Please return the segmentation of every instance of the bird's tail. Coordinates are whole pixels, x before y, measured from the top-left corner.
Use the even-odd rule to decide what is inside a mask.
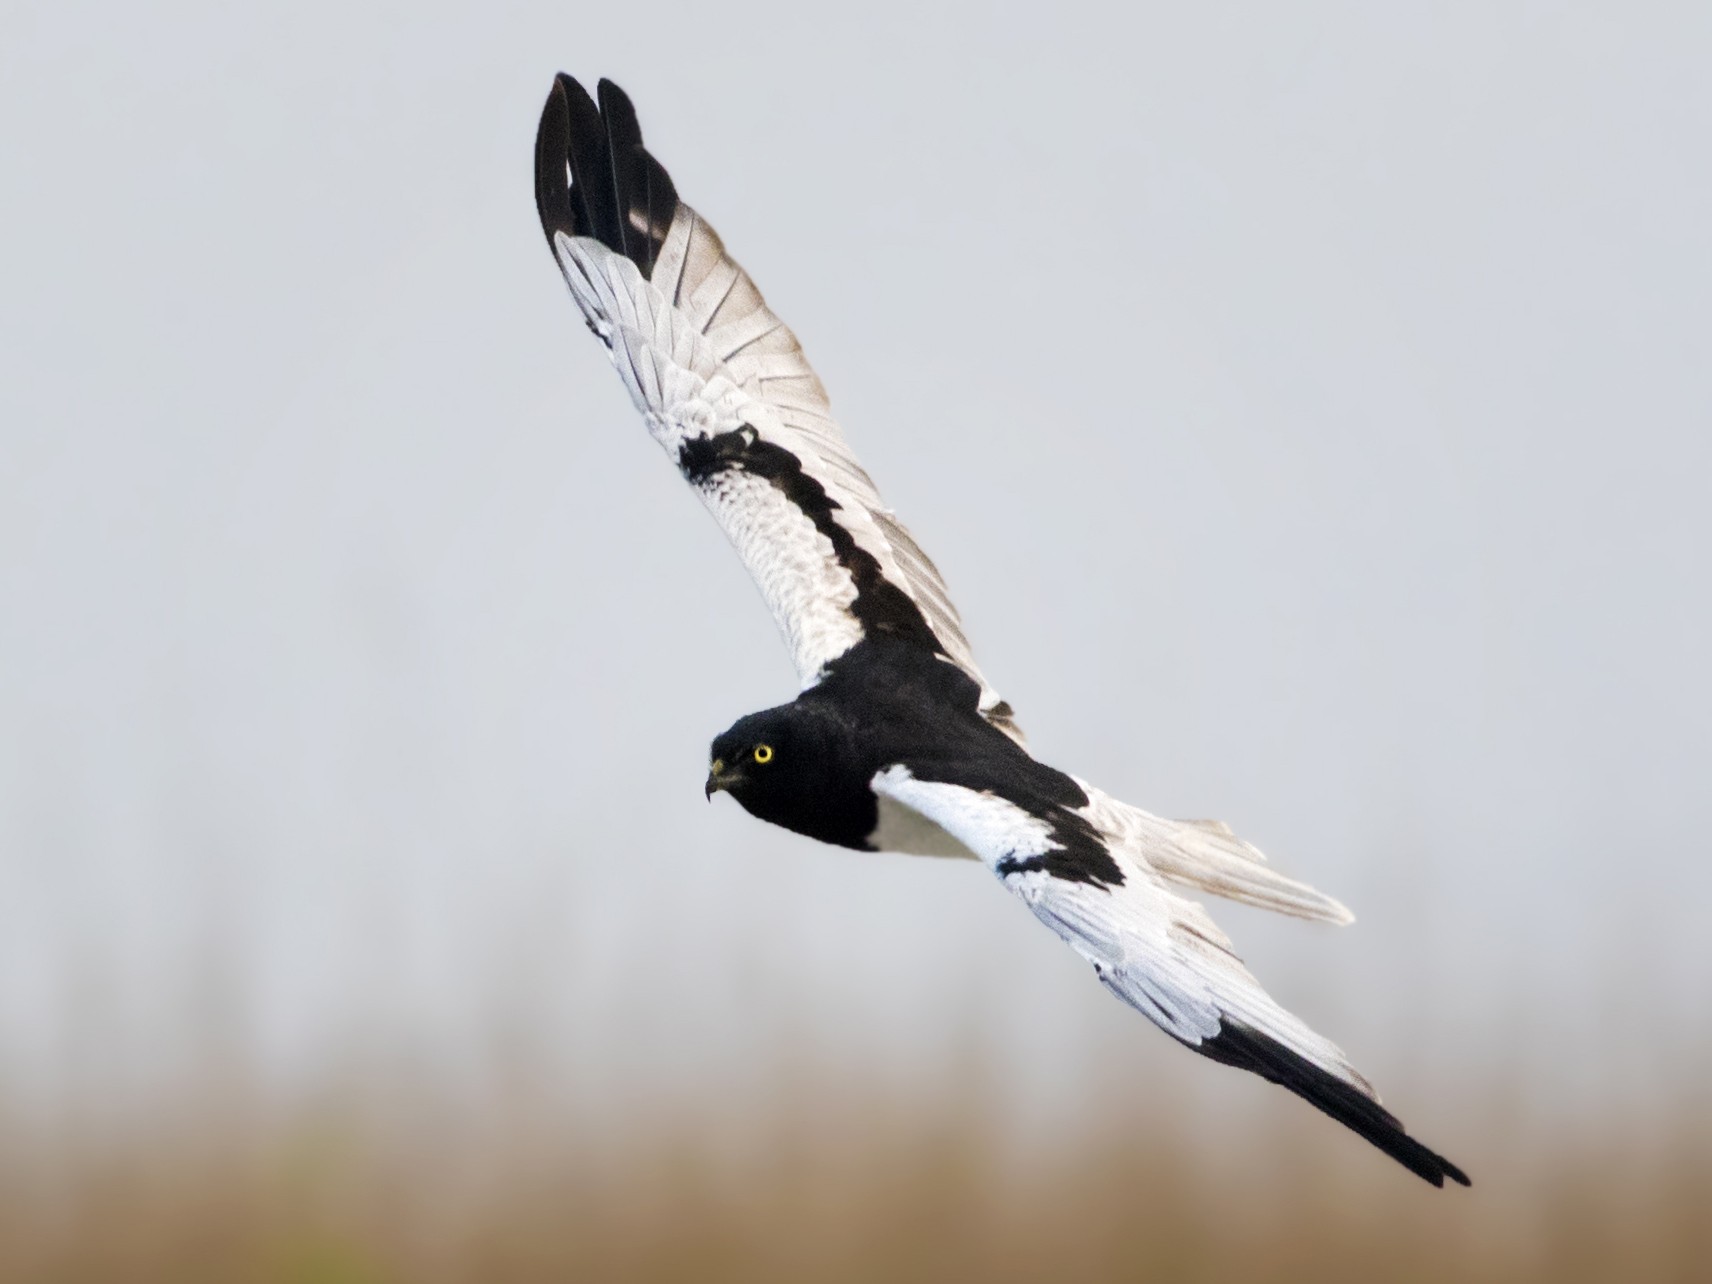
[[[1091,802],[1086,814],[1102,833],[1172,883],[1242,903],[1305,919],[1344,925],[1353,921],[1354,915],[1337,900],[1270,867],[1259,849],[1237,837],[1224,822],[1209,820],[1169,820],[1117,800],[1080,781]]]

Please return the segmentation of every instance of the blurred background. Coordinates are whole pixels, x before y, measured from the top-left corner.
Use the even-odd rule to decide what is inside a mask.
[[[1712,1276],[1712,697],[1709,605],[1712,11],[1691,5],[861,5],[99,5],[9,0],[0,53],[0,1276],[8,1280],[1101,1279],[1698,1279]],[[977,866],[824,850],[701,797],[707,742],[733,719],[795,690],[785,651],[737,560],[647,436],[557,276],[532,209],[532,134],[554,71],[626,86],[651,146],[803,339],[863,460],[951,582],[982,663],[1046,759],[1164,815],[1218,816],[1359,915],[1340,931],[1212,906],[1273,993],[1347,1048],[1414,1132],[1472,1173],[1473,1190],[1437,1194],[1283,1091],[1188,1055],[1116,1002]]]

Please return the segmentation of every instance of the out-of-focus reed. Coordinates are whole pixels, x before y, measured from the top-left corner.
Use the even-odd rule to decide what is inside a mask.
[[[315,1098],[269,1104],[248,1083],[208,1081],[92,1130],[13,1117],[0,1167],[0,1279],[26,1281],[320,1282],[457,1281],[1433,1280],[1684,1281],[1712,1278],[1712,1122],[1696,1089],[1640,1124],[1521,1125],[1493,1099],[1464,1101],[1451,1117],[1462,1136],[1430,1136],[1474,1173],[1474,1189],[1434,1192],[1288,1098],[1233,1126],[1196,1110],[1124,1106],[1124,1096],[1092,1084],[1071,1128],[1017,1145],[1000,1105],[979,1086],[914,1093],[875,1088],[850,1071],[801,1065],[754,1106],[716,1095],[614,1128],[589,1127],[588,1113],[558,1108],[533,1071],[456,1101],[396,1067],[380,1078],[355,1076]]]

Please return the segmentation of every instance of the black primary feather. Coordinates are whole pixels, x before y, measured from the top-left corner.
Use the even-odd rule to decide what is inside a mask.
[[[1218,1035],[1199,1044],[1184,1044],[1217,1062],[1253,1072],[1299,1095],[1327,1115],[1341,1123],[1435,1187],[1443,1187],[1446,1177],[1466,1187],[1472,1183],[1461,1169],[1407,1134],[1399,1120],[1359,1089],[1315,1065],[1277,1041],[1241,1023],[1225,1019]]]
[[[616,217],[617,239],[609,246],[642,265],[641,260],[632,247],[633,236],[628,215],[637,206],[633,187],[633,171],[630,161],[632,150],[641,148],[641,133],[633,106],[627,96],[610,81],[602,78],[597,85],[599,110],[605,129],[605,150],[608,169],[608,190],[611,200],[609,208]]]
[[[647,261],[642,267],[644,277],[652,279],[653,270],[675,217],[679,203],[674,184],[664,167],[644,148],[639,146],[632,152],[632,164],[638,175],[637,181],[645,194]]]
[[[665,169],[645,150],[633,105],[623,91],[607,79],[597,83],[598,104],[575,78],[561,73],[556,77],[538,128],[536,154],[536,204],[550,245],[556,233],[593,238],[635,263],[645,278],[650,277],[679,206],[675,188]]]
[[[603,196],[609,182],[610,164],[600,112],[583,87],[572,78],[561,74],[557,80],[567,114],[567,160],[572,186],[572,200],[581,213],[575,234],[595,237],[610,246],[617,246],[618,220],[615,205]]]
[[[561,231],[573,236],[578,234],[579,217],[567,171],[569,140],[569,111],[560,82],[556,79],[544,107],[538,127],[535,155],[535,197],[540,220],[551,249],[555,233]]]

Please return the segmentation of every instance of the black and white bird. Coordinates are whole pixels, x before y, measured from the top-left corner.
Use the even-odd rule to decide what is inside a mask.
[[[668,173],[644,147],[632,103],[616,85],[601,80],[596,101],[576,80],[560,74],[547,98],[536,141],[536,201],[546,237],[587,325],[605,346],[646,425],[735,545],[781,629],[804,687],[793,701],[740,719],[712,742],[706,792],[726,791],[757,818],[847,849],[974,857],[1092,966],[1100,982],[1186,1047],[1289,1088],[1435,1186],[1469,1180],[1459,1168],[1408,1135],[1340,1050],[1274,1001],[1236,957],[1229,940],[1188,892],[1205,892],[1311,920],[1346,924],[1352,917],[1338,901],[1270,869],[1259,852],[1216,821],[1169,821],[1119,801],[1031,756],[1011,710],[978,669],[941,575],[886,505],[849,448],[801,347],[704,220],[678,197]]]

